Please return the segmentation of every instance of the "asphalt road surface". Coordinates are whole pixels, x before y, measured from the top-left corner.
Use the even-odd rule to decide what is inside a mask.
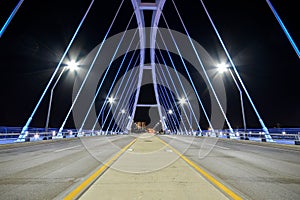
[[[283,145],[264,143],[213,138],[185,137],[161,136],[162,139],[181,152],[181,153],[204,169],[222,183],[234,191],[245,199],[257,199],[261,200],[266,199],[291,199],[295,200],[300,198],[300,150],[299,146]]]
[[[81,183],[122,148],[131,142],[135,138],[131,136],[120,135],[116,136],[100,136],[58,140],[54,141],[45,141],[4,145],[0,145],[0,199],[61,199]],[[158,136],[179,151],[190,160],[197,164],[220,182],[245,199],[299,199],[300,195],[300,149],[298,146],[286,145],[281,145],[224,139],[181,136]]]
[[[111,136],[107,137],[103,136],[101,137],[90,137],[69,139],[53,141],[46,141],[26,143],[19,143],[7,145],[0,145],[0,199],[35,199],[39,200],[52,199],[61,199],[74,187],[82,182],[87,176],[111,157],[123,147],[134,139],[130,136]]]

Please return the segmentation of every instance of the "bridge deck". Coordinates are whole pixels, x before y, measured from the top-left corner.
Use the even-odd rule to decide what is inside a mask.
[[[82,195],[80,199],[95,199],[99,197],[102,199],[219,199],[228,199],[226,195],[208,181],[199,173],[178,155],[172,147],[167,145],[157,137],[149,134],[143,134],[126,150],[124,154],[120,156],[106,172],[100,176],[96,182]]]

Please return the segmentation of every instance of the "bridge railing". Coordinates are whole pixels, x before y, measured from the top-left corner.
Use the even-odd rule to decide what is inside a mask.
[[[103,135],[112,135],[123,134],[125,133],[117,132],[105,131],[97,130],[99,131],[84,130],[81,132],[77,132],[77,129],[69,129],[63,130],[62,135],[58,135],[58,129],[54,128],[49,128],[47,133],[44,128],[29,128],[25,142],[34,141],[45,140],[76,137],[92,136]],[[173,133],[169,132],[164,134],[175,134],[195,136],[212,137],[226,138],[244,140],[246,139],[256,141],[265,142],[264,137],[265,139],[264,132],[260,129],[247,129],[246,132],[242,129],[238,129],[234,130],[234,137],[230,136],[230,131],[225,129],[226,130],[216,130],[213,132],[210,130],[203,130],[201,133],[196,131],[191,131],[187,133]],[[270,134],[276,143],[287,144],[300,144],[300,128],[270,128]],[[8,143],[12,143],[16,141],[20,134],[22,127],[0,127],[0,144]]]

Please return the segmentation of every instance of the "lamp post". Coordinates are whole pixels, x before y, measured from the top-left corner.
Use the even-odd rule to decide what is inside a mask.
[[[45,131],[47,134],[48,130],[49,122],[51,109],[53,94],[53,92],[64,71],[67,69],[72,70],[76,70],[76,69],[78,65],[75,61],[70,61],[66,67],[63,67],[63,68],[57,79],[52,88],[51,91],[49,103],[48,110],[47,118],[46,122]]]
[[[229,69],[225,63],[221,63],[217,65],[219,73],[223,73],[227,71],[229,71],[230,74],[233,79],[235,84],[237,87],[239,91],[240,97],[241,107],[243,120],[244,132],[245,137],[244,139],[248,140],[249,138],[248,139],[248,134],[245,132],[247,131],[246,124],[245,114],[244,110],[243,97],[241,88],[240,88],[238,83],[237,83],[236,79],[233,74],[231,70]]]

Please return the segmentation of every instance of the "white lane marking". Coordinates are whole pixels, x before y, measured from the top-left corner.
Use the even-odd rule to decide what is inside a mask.
[[[62,149],[60,149],[53,152],[56,152],[54,153],[59,152],[71,149],[78,147],[82,146],[81,145],[77,145],[77,146],[70,147]]]

